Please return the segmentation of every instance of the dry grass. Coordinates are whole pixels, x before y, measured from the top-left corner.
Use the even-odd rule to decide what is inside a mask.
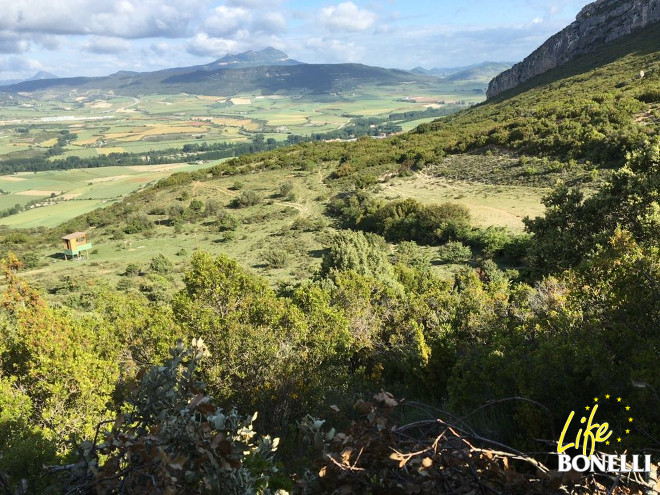
[[[178,126],[174,125],[162,125],[150,126],[147,128],[138,128],[130,132],[112,133],[105,134],[105,138],[117,141],[130,142],[139,141],[148,136],[175,134],[197,133],[208,130],[208,125],[201,123],[196,123],[196,125],[182,125]]]
[[[35,197],[49,196],[52,194],[58,194],[62,191],[58,190],[57,191],[49,190],[39,190],[31,189],[33,190],[22,191],[14,193],[14,194],[22,196],[37,196]]]
[[[164,172],[188,166],[188,164],[184,163],[177,163],[179,164],[157,165],[144,165],[128,166],[124,168],[140,172]]]
[[[100,183],[105,182],[114,181],[128,177],[130,176],[128,175],[115,175],[117,176],[102,177],[89,180],[89,183]]]
[[[443,178],[423,173],[419,173],[412,177],[393,179],[382,185],[382,190],[378,195],[387,199],[404,198],[413,198],[424,203],[435,203],[450,202],[462,204],[468,208],[475,224],[486,227],[492,225],[503,226],[515,231],[522,231],[523,227],[522,219],[526,216],[534,217],[543,213],[544,209],[541,199],[549,189],[523,186],[506,186],[482,184]]]
[[[99,154],[106,155],[113,153],[122,153],[126,151],[123,147],[105,147],[103,148],[96,148],[96,149]]]

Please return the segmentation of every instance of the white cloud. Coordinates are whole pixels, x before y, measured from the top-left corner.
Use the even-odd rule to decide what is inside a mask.
[[[156,43],[152,43],[149,47],[150,54],[152,54],[156,56],[161,57],[165,56],[171,49],[170,44],[163,42],[158,42]]]
[[[364,47],[354,42],[343,42],[336,39],[313,37],[308,39],[305,45],[306,48],[321,55],[322,60],[330,61],[339,63],[344,62],[359,62],[364,52]],[[320,58],[317,56],[317,60]]]
[[[213,38],[204,33],[199,33],[187,43],[187,51],[191,54],[202,57],[219,57],[227,53],[238,51],[239,43],[233,39]]]
[[[88,52],[100,54],[114,54],[129,50],[131,46],[129,42],[121,38],[101,37],[92,37],[83,45],[82,49]]]
[[[474,11],[491,10],[496,3],[492,0],[478,0],[463,14],[442,3],[408,2],[404,9],[403,0],[318,0],[307,2],[288,0],[0,0],[0,54],[22,54],[41,61],[48,71],[62,75],[101,75],[119,70],[152,70],[200,63],[199,56],[206,59],[272,46],[284,51],[293,58],[312,63],[357,62],[388,67],[437,66],[461,65],[490,59],[516,61],[528,54],[549,36],[572,20],[576,12],[589,0],[512,0],[511,20],[498,22],[475,15]]]
[[[56,35],[42,34],[36,34],[32,36],[32,41],[42,47],[48,50],[56,50],[61,47],[64,37]]]
[[[372,12],[365,9],[361,9],[351,1],[347,1],[334,6],[327,7],[322,9],[319,18],[322,24],[327,28],[332,30],[349,31],[353,32],[364,31],[370,28],[374,23],[376,19],[376,15]]]
[[[227,0],[227,4],[230,5],[246,7],[250,8],[271,9],[280,5],[283,0]]]
[[[43,69],[42,64],[38,61],[21,57],[12,57],[5,58],[0,58],[0,71],[15,73],[32,73]]]
[[[25,52],[30,48],[29,42],[17,34],[12,32],[4,31],[0,31],[0,53],[12,53],[16,54]]]
[[[204,23],[205,32],[212,37],[227,37],[232,35],[241,29],[245,29],[252,21],[252,15],[248,10],[241,7],[228,7],[223,5],[216,8]]]
[[[207,0],[91,0],[15,0],[11,2],[3,2],[3,14],[0,20],[0,29],[23,33],[58,34],[90,34],[130,38],[155,37],[180,37],[188,35],[190,25]]]
[[[261,31],[267,33],[280,33],[286,30],[286,19],[282,14],[275,12],[270,12],[260,16],[254,21],[253,26],[255,31]]]

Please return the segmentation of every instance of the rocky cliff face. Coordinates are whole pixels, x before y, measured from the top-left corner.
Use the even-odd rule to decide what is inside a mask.
[[[591,52],[603,45],[650,24],[660,22],[660,0],[597,0],[583,8],[573,23],[549,39],[521,62],[497,76],[490,82],[486,97],[491,98],[526,81],[531,78],[563,64],[578,56]],[[660,44],[660,24],[658,24],[659,38]]]

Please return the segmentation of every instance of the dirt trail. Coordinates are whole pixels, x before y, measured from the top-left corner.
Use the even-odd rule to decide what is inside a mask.
[[[308,207],[300,203],[288,202],[275,202],[276,205],[288,206],[292,207],[296,209],[302,214],[306,216],[309,216],[309,212]]]

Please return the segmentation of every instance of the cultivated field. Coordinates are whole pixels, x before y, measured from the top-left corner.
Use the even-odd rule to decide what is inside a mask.
[[[28,172],[5,176],[0,176],[0,187],[4,192],[0,197],[0,212],[18,204],[26,205],[33,202],[32,208],[17,214],[0,218],[0,224],[13,227],[28,228],[41,226],[53,227],[65,221],[103,206],[116,202],[129,193],[148,186],[178,170],[191,171],[208,165],[174,164],[170,165],[107,167],[58,171]]]
[[[210,143],[247,141],[257,132],[280,141],[286,139],[289,134],[307,135],[332,131],[342,127],[355,117],[387,117],[393,113],[417,111],[448,106],[466,106],[484,100],[484,85],[480,83],[451,84],[439,81],[434,85],[366,86],[347,94],[294,96],[245,94],[222,97],[184,94],[170,95],[151,94],[136,99],[93,91],[86,94],[73,93],[68,96],[38,100],[26,95],[5,101],[0,108],[0,157],[22,158],[43,154],[56,145],[63,130],[69,133],[61,154],[57,158],[70,156],[87,157],[125,152],[138,153],[181,147],[187,143],[204,142]],[[419,123],[401,122],[405,131]]]

